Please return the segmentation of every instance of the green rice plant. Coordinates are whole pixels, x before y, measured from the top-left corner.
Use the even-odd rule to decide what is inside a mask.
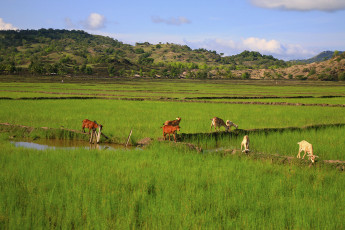
[[[162,98],[176,98],[178,99],[204,97],[217,97],[234,96],[243,97],[254,96],[252,97],[262,96],[266,97],[273,96],[325,96],[332,95],[345,96],[344,83],[320,82],[305,82],[285,81],[240,81],[218,80],[214,81],[210,80],[205,81],[199,80],[145,80],[127,81],[125,80],[102,82],[102,79],[92,83],[84,83],[81,78],[80,82],[69,82],[67,78],[65,84],[55,80],[45,83],[23,83],[19,82],[9,83],[0,82],[0,90],[5,90],[5,92],[17,92],[21,94],[27,92],[29,97],[33,97],[33,94],[42,95],[42,94],[50,97],[75,96],[83,97],[87,96],[110,97],[122,98],[126,97],[147,98],[157,99]],[[14,94],[12,96],[17,98]]]
[[[298,142],[305,140],[312,144],[313,146],[314,155],[319,156],[319,160],[345,160],[344,150],[345,148],[345,143],[341,137],[345,130],[344,126],[336,127],[332,127],[313,129],[314,128],[294,131],[289,130],[278,132],[273,131],[268,133],[262,132],[257,132],[249,133],[250,143],[250,149],[252,153],[278,154],[284,156],[292,156],[296,157],[299,149]],[[202,136],[202,141],[196,138],[198,137],[187,139],[186,141],[190,142],[210,152],[217,150],[231,149],[232,150],[240,150],[242,139],[243,141],[243,135],[237,135],[225,135],[219,138],[214,137],[210,138],[206,135]]]
[[[237,156],[220,156],[212,154],[200,154],[173,143],[156,143],[144,150],[90,151],[84,149],[66,150],[36,150],[17,148],[6,142],[0,140],[0,167],[0,229],[27,228],[41,229],[54,228],[79,228],[126,229],[132,228],[153,229],[237,228],[314,229],[343,229],[345,214],[342,205],[345,201],[343,190],[345,183],[344,176],[340,173],[319,168],[303,168],[291,165],[287,167],[260,161],[254,161]]]
[[[228,119],[239,125],[240,129],[290,127],[292,126],[299,127],[316,124],[322,124],[343,123],[343,108],[335,107],[307,107],[281,106],[217,104],[144,101],[140,102],[136,101],[96,100],[39,100],[38,101],[6,100],[1,101],[0,122],[37,127],[46,127],[59,129],[61,127],[77,130],[81,130],[82,120],[86,118],[91,120],[95,120],[104,126],[103,132],[108,136],[116,138],[123,143],[126,139],[131,129],[133,129],[133,138],[139,140],[145,137],[149,137],[156,138],[162,136],[162,126],[165,121],[181,117],[181,133],[206,133],[210,132],[211,117],[217,116],[226,120]]]

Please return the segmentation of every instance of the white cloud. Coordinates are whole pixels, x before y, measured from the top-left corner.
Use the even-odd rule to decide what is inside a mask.
[[[172,17],[168,19],[164,19],[158,16],[152,16],[151,18],[154,23],[164,23],[170,25],[175,25],[179,26],[183,24],[188,24],[192,22],[188,19],[184,17],[172,18],[174,17]]]
[[[287,60],[295,59],[306,58],[313,56],[317,53],[315,52],[304,48],[300,45],[292,44],[283,44],[276,40],[268,40],[260,38],[250,37],[251,38],[246,38],[239,41],[220,39],[208,39],[201,41],[185,41],[185,43],[194,49],[197,48],[204,48],[210,50],[215,50],[219,53],[225,53],[225,55],[234,55],[242,52],[245,50],[252,51],[256,51],[266,55],[271,55],[277,58]]]
[[[307,11],[317,10],[322,11],[334,11],[341,10],[345,9],[345,1],[343,0],[250,0],[253,4],[259,7],[265,8],[282,9],[286,10]]]
[[[2,18],[0,18],[0,30],[18,30],[18,28],[14,27],[12,24],[4,22]]]
[[[105,16],[102,15],[97,13],[91,13],[86,20],[81,23],[84,27],[85,29],[94,30],[100,29],[105,27],[106,20]]]
[[[275,53],[279,54],[283,52],[283,50],[282,46],[278,41],[274,40],[270,40],[268,41],[265,39],[250,37],[251,38],[244,39],[240,45],[245,49],[262,52],[271,53]]]

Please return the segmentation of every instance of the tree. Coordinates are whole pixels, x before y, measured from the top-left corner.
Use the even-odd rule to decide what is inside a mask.
[[[250,74],[247,72],[243,72],[245,73],[242,73],[241,77],[243,78],[241,79],[250,79]]]
[[[92,75],[93,71],[92,67],[90,66],[86,66],[85,73],[89,75]]]
[[[114,76],[116,71],[115,66],[114,65],[110,65],[108,68],[108,72],[109,76]]]

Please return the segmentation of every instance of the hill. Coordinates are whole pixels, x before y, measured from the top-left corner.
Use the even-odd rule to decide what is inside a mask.
[[[80,30],[70,30],[41,29],[37,30],[0,31],[0,74],[18,74],[75,76],[82,75],[132,77],[137,76],[143,77],[192,78],[290,78],[287,69],[295,66],[290,62],[276,59],[272,56],[262,55],[258,52],[247,51],[231,56],[224,56],[215,51],[203,49],[192,49],[188,46],[168,43],[151,44],[146,42],[133,45],[125,44],[113,38],[97,35],[92,35]],[[293,74],[292,79],[300,75]],[[311,68],[311,73],[315,70]]]
[[[53,73],[63,75],[67,74],[120,75],[146,74],[173,77],[179,76],[183,72],[194,69],[203,70],[208,70],[215,67],[226,68],[231,70],[253,68],[267,68],[274,65],[285,66],[286,62],[255,52],[245,51],[238,55],[227,57],[223,57],[215,51],[203,49],[192,49],[186,45],[168,44],[170,43],[153,45],[147,42],[143,43],[137,43],[133,46],[108,37],[89,34],[83,31],[69,30],[40,29],[38,30],[0,31],[0,73],[5,74],[11,74],[20,72],[44,75]]]
[[[324,51],[313,57],[308,59],[298,60],[293,60],[290,62],[297,63],[303,63],[308,64],[316,62],[320,62],[324,61],[329,60],[333,57],[336,51]],[[343,52],[343,51],[339,52],[336,52],[340,54]]]

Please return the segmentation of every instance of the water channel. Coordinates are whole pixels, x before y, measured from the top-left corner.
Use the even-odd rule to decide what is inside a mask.
[[[126,147],[124,145],[111,143],[90,144],[89,142],[85,141],[69,140],[47,139],[40,139],[38,140],[25,140],[11,141],[12,144],[17,147],[21,147],[39,150],[54,149],[77,149],[79,148],[91,150],[91,149],[108,150],[125,150],[123,149],[132,150],[142,150],[142,148],[130,146]]]

